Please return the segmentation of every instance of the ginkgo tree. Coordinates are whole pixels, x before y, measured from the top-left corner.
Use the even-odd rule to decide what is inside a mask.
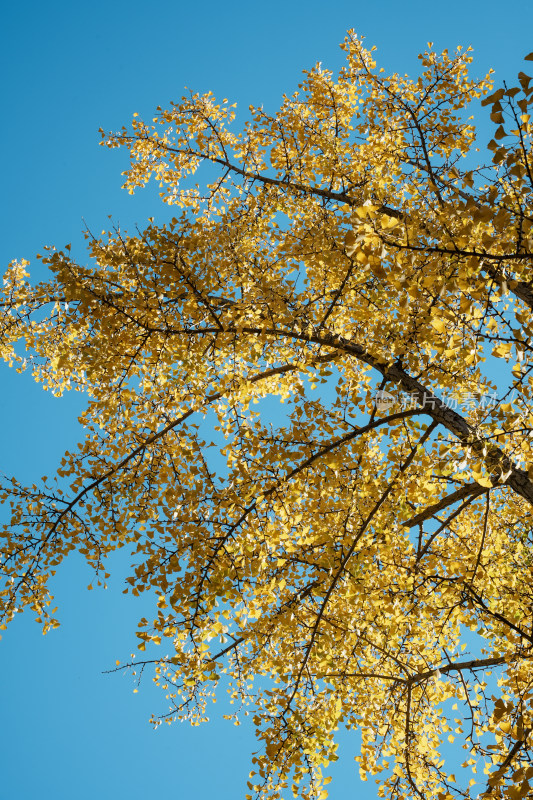
[[[379,796],[394,798],[528,798],[533,790],[533,347],[533,166],[530,113],[533,79],[521,72],[515,87],[470,78],[471,51],[424,52],[417,78],[386,74],[352,31],[342,45],[347,60],[338,77],[317,65],[274,115],[253,107],[247,122],[238,126],[233,105],[194,93],[143,123],[136,114],[129,128],[101,136],[104,146],[128,148],[131,158],[124,185],[130,193],[154,179],[175,217],[130,235],[117,228],[98,238],[88,233],[89,266],[76,263],[68,250],[49,249],[43,257],[50,279],[31,283],[23,260],[8,267],[2,294],[2,357],[56,393],[75,388],[87,395],[83,441],[66,453],[55,478],[30,486],[6,479],[1,498],[11,504],[11,520],[1,535],[3,625],[28,606],[48,630],[58,625],[48,583],[65,557],[77,549],[104,582],[107,554],[122,547],[133,561],[126,591],[146,595],[147,617],[139,621],[137,671],[150,668],[168,699],[160,721],[205,719],[216,689],[229,692],[238,714],[252,714],[258,739],[249,782],[249,797],[277,798],[290,786],[299,798],[326,797],[321,769],[336,757],[336,730],[360,730],[359,772],[377,778]],[[472,108],[495,126],[488,150],[477,151]],[[119,653],[121,669],[133,669],[130,659]]]

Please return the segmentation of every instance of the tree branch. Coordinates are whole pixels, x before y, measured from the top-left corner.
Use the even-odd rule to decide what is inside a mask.
[[[476,483],[470,483],[463,486],[451,494],[444,497],[436,503],[426,508],[414,517],[402,523],[403,526],[411,528],[421,523],[434,516],[440,511],[446,508],[450,505],[470,495],[479,496],[487,490]]]

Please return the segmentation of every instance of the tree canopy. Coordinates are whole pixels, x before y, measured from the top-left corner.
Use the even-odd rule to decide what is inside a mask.
[[[352,31],[343,44],[347,62],[337,77],[317,64],[275,114],[251,107],[249,120],[238,127],[234,105],[192,93],[145,123],[135,116],[129,128],[102,136],[103,146],[128,148],[131,158],[124,185],[131,192],[155,179],[176,216],[130,235],[116,227],[100,238],[87,233],[90,263],[78,265],[67,248],[44,253],[49,280],[30,282],[24,260],[9,265],[2,292],[1,356],[55,393],[76,389],[88,397],[83,440],[64,456],[56,476],[31,487],[6,478],[1,499],[11,504],[11,522],[1,533],[3,627],[23,608],[32,609],[46,630],[58,625],[48,582],[69,552],[80,551],[104,583],[107,554],[121,547],[132,556],[127,592],[147,595],[147,616],[139,621],[137,670],[151,667],[169,701],[160,721],[205,719],[216,690],[229,691],[238,715],[252,713],[259,743],[249,782],[250,797],[277,798],[288,785],[302,798],[326,798],[321,768],[335,758],[337,729],[360,730],[359,774],[378,778],[380,796],[392,798],[527,797],[533,784],[533,396],[533,165],[530,114],[533,80],[521,71],[517,86],[494,89],[491,77],[470,78],[471,51],[424,52],[418,77],[385,74]],[[472,112],[490,115],[495,134],[481,155],[477,150]]]

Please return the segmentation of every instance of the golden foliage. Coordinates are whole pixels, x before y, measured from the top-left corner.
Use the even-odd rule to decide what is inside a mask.
[[[354,33],[345,40],[346,65],[337,78],[317,65],[275,115],[252,107],[250,120],[236,133],[234,106],[195,94],[115,134],[102,134],[105,146],[127,146],[132,157],[124,185],[131,192],[155,178],[164,202],[177,207],[174,219],[131,236],[115,230],[102,238],[88,237],[92,266],[79,266],[67,252],[50,250],[43,259],[52,274],[48,283],[29,284],[24,261],[10,266],[3,287],[2,355],[57,393],[69,387],[88,394],[84,442],[66,455],[55,479],[38,488],[7,482],[2,498],[12,502],[12,522],[3,532],[3,620],[29,605],[46,627],[55,626],[47,581],[68,552],[78,549],[101,576],[108,552],[126,547],[136,562],[127,591],[157,598],[156,618],[140,620],[139,649],[166,644],[148,658],[171,703],[166,719],[201,721],[221,676],[234,701],[253,713],[259,742],[249,793],[276,799],[290,782],[302,798],[325,798],[321,767],[336,758],[335,731],[341,726],[361,731],[360,774],[378,776],[380,797],[529,797],[533,716],[532,529],[533,480],[532,333],[533,191],[530,114],[532,79],[520,72],[519,86],[492,91],[491,78],[469,79],[470,52],[424,53],[420,78],[385,75]],[[495,127],[488,164],[476,164],[470,103],[481,96]],[[441,745],[456,738],[468,753],[458,780],[446,765]],[[20,340],[27,346],[26,362],[16,352]]]

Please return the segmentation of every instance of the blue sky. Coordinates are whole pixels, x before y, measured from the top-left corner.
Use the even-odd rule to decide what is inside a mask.
[[[480,75],[494,66],[497,80],[513,81],[524,55],[533,49],[531,0],[432,3],[383,0],[378,3],[273,0],[267,3],[162,1],[152,5],[132,0],[73,4],[53,1],[46,3],[31,1],[4,9],[1,37],[4,124],[0,128],[3,188],[1,259],[4,268],[13,257],[33,259],[46,243],[73,244],[73,251],[83,260],[83,219],[96,232],[108,225],[108,214],[125,229],[161,213],[156,191],[147,190],[132,198],[121,190],[120,172],[125,168],[125,153],[99,148],[98,127],[113,130],[130,121],[133,111],[150,118],[156,106],[180,97],[185,87],[229,98],[245,110],[251,102],[275,110],[282,93],[294,91],[303,70],[318,61],[336,70],[343,61],[338,45],[350,27],[378,47],[377,59],[388,71],[415,72],[418,54],[430,39],[439,48],[473,44],[475,51],[474,71]],[[138,602],[121,594],[126,565],[118,558],[109,591],[85,591],[91,575],[74,557],[65,564],[55,586],[63,627],[45,637],[28,614],[18,619],[0,644],[0,702],[3,736],[0,752],[0,800],[142,798],[153,792],[170,797],[226,800],[242,798],[254,741],[249,726],[237,728],[215,719],[201,729],[175,725],[153,731],[147,721],[151,711],[165,708],[162,696],[147,681],[136,695],[130,678],[101,674],[135,649],[134,626],[142,611]],[[0,470],[27,483],[53,471],[62,453],[78,436],[76,417],[84,402],[78,395],[58,400],[42,392],[27,375],[16,375],[0,364],[0,409],[3,419]],[[344,739],[330,794],[331,800],[377,797],[372,784],[360,784],[353,763],[354,743]]]

